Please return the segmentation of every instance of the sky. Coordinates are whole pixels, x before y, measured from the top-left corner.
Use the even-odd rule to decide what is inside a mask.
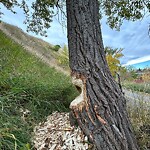
[[[133,68],[137,69],[141,68],[139,69],[150,68],[150,60],[148,61],[147,61],[135,64],[132,65]]]
[[[134,22],[128,21],[124,21],[123,25],[121,27],[120,31],[116,31],[111,29],[110,28],[106,23],[106,18],[104,17],[101,21],[102,33],[104,46],[109,46],[113,48],[124,48],[123,52],[124,56],[120,59],[121,63],[125,66],[136,64],[146,61],[150,60],[150,37],[148,34],[148,27],[150,23],[150,15],[148,18],[147,16],[142,20],[141,20]],[[66,28],[61,25],[58,20],[58,17],[54,17],[51,26],[48,30],[47,35],[48,33],[48,37],[42,37],[38,35],[38,36],[33,33],[30,32],[29,34],[43,39],[44,40],[50,43],[55,45],[58,44],[62,46],[67,43],[67,33]],[[3,21],[21,28],[24,31],[26,31],[26,25],[22,23],[25,19],[23,12],[18,8],[15,8],[16,14],[11,13],[10,11],[5,8],[0,4],[1,11],[5,14],[1,17],[2,21]]]

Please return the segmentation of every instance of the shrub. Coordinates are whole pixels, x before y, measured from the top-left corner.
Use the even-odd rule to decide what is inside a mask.
[[[58,57],[58,60],[60,64],[66,67],[69,67],[69,56],[68,49],[66,45],[64,45],[64,46]]]
[[[61,47],[60,45],[55,45],[53,48],[53,50],[57,52]]]

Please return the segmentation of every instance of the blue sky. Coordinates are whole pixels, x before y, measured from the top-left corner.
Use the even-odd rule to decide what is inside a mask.
[[[102,29],[103,41],[105,46],[110,46],[114,48],[124,48],[123,52],[124,56],[125,57],[121,58],[121,63],[123,64],[130,65],[150,60],[150,38],[148,35],[148,28],[150,21],[150,17],[145,17],[143,20],[134,22],[125,21],[121,27],[121,30],[119,31],[112,30],[106,23],[106,19],[105,18],[101,20]],[[44,37],[38,36],[37,37],[41,38],[46,41],[52,44],[58,44],[62,45],[67,44],[67,36],[66,29],[58,22],[58,18],[56,16],[51,24],[51,28],[48,29],[48,37]],[[22,11],[18,8],[15,8],[17,14],[13,14],[1,5],[0,4],[1,10],[5,15],[2,16],[2,20],[6,22],[17,26],[26,31],[26,25],[23,24],[24,18],[25,20],[24,15]],[[34,33],[28,33],[31,35],[36,36]]]
[[[136,69],[140,69],[138,68],[142,69],[146,68],[150,68],[150,61],[144,61],[146,62],[136,63],[138,64],[134,64],[131,66],[135,68]]]

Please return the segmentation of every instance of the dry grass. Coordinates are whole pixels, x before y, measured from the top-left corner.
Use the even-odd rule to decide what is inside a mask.
[[[131,122],[135,132],[136,136],[140,149],[141,150],[149,150],[150,148],[150,102],[146,102],[141,99],[142,100],[135,100],[135,102],[131,105],[128,104],[128,111]]]

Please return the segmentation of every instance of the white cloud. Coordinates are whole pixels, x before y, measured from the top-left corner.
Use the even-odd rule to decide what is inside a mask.
[[[126,66],[136,64],[143,62],[148,61],[150,60],[150,55],[136,59],[131,60],[129,61],[125,64],[122,66]]]

